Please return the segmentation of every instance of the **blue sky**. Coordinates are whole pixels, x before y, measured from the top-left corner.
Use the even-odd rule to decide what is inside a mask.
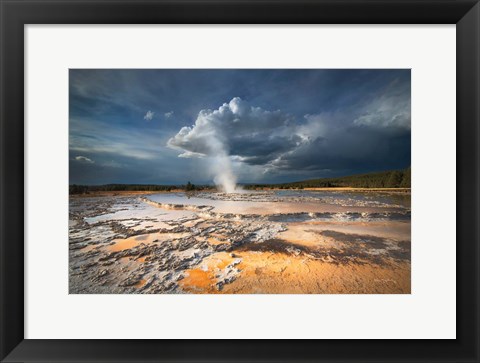
[[[150,184],[183,184],[187,182],[211,184],[220,170],[228,169],[240,183],[282,182],[404,168],[411,164],[410,70],[125,70],[71,69],[69,79],[69,151],[71,184],[139,183]]]

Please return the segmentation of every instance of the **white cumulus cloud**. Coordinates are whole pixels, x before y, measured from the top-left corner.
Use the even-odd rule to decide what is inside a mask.
[[[148,110],[144,116],[144,119],[148,121],[151,121],[153,118],[155,114],[156,113],[150,110]]]
[[[87,157],[83,156],[77,156],[76,155],[75,160],[80,162],[85,163],[91,164],[95,162],[94,161]]]
[[[175,136],[168,140],[169,147],[183,151],[182,156],[216,156],[220,150],[230,155],[236,155],[247,159],[260,155],[264,157],[281,151],[294,145],[299,139],[298,135],[292,134],[292,130],[296,127],[292,116],[279,110],[275,111],[268,111],[261,108],[251,106],[245,101],[237,97],[232,99],[229,103],[225,103],[216,110],[200,110],[194,125],[181,128]]]
[[[411,127],[411,102],[410,93],[402,89],[398,90],[398,81],[395,80],[377,97],[367,104],[360,110],[360,115],[352,122],[359,127],[360,125],[376,127],[389,127],[405,129],[409,130]]]

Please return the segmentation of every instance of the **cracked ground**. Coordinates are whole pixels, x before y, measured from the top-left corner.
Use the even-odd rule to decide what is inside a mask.
[[[69,291],[74,294],[84,294],[235,293],[239,294],[262,293],[410,293],[410,264],[411,256],[409,195],[401,197],[371,194],[326,193],[321,194],[301,193],[287,195],[271,192],[227,195],[222,193],[200,193],[192,197],[179,193],[172,195],[116,195],[71,197],[69,213]]]

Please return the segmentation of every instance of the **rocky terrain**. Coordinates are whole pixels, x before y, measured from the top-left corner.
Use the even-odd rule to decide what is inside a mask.
[[[296,195],[284,196],[271,192],[237,194],[203,193],[195,196],[196,203],[189,203],[188,197],[180,196],[181,203],[172,203],[161,195],[134,195],[71,197],[69,215],[69,291],[75,294],[108,293],[311,293],[410,293],[410,216],[409,203],[385,200],[371,195],[363,198],[356,195],[327,196]],[[216,202],[246,202],[239,210],[226,213]],[[284,204],[280,213],[271,208],[272,203]],[[283,212],[286,208],[295,212]],[[303,211],[305,205],[310,211]]]

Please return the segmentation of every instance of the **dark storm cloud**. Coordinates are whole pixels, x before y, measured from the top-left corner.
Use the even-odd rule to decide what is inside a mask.
[[[358,172],[364,170],[381,170],[403,168],[410,163],[410,134],[407,130],[393,132],[369,127],[352,127],[345,128],[303,144],[273,161],[270,166],[270,171],[278,171],[295,169],[316,171],[329,170],[336,171],[340,174],[346,174]]]

